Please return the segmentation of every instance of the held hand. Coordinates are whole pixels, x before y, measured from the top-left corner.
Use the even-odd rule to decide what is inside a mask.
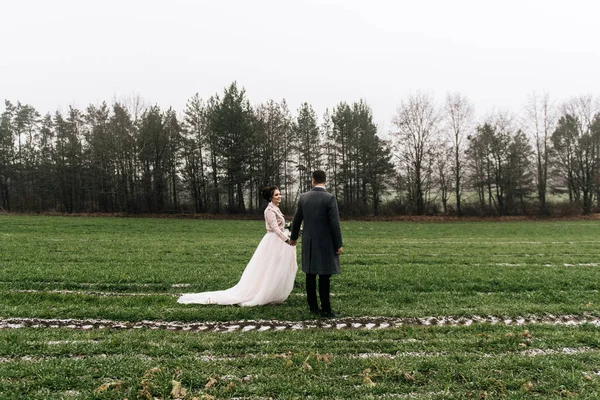
[[[341,247],[336,251],[336,255],[338,255],[342,254],[343,251],[343,247]]]
[[[296,246],[297,242],[297,240],[289,240],[288,243],[289,244],[292,246]]]

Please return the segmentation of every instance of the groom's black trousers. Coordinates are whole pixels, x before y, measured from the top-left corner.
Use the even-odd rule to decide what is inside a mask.
[[[331,312],[330,295],[330,279],[331,275],[319,275],[319,295],[321,302],[321,309],[326,312]],[[316,279],[317,275],[311,274],[306,274],[306,290],[308,303],[311,310],[318,310],[318,305],[316,291]]]

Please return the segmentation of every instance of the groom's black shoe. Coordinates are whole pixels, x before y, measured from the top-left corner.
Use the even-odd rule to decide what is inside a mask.
[[[329,311],[323,311],[325,310],[321,311],[321,317],[326,318],[338,318],[342,316],[344,315],[340,313],[335,313],[335,312],[331,310]]]
[[[321,310],[318,308],[311,308],[310,311],[310,313],[317,315],[320,315],[321,314]]]

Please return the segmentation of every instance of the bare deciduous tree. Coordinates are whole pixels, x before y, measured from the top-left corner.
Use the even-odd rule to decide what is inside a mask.
[[[525,108],[526,115],[525,120],[525,125],[533,138],[536,163],[536,183],[540,212],[545,215],[549,213],[547,202],[548,171],[550,162],[551,144],[550,137],[556,126],[556,115],[555,108],[551,102],[547,93],[540,97],[533,93],[530,97]]]
[[[435,150],[438,141],[441,118],[441,114],[431,95],[420,93],[409,96],[407,100],[402,102],[393,121],[397,129],[395,134],[398,156],[406,174],[409,203],[417,215],[423,215],[426,210],[426,203],[432,183],[432,178]]]
[[[569,101],[562,106],[561,116],[556,129],[552,135],[552,141],[557,154],[563,172],[568,184],[570,199],[581,202],[584,214],[590,213],[596,195],[598,178],[600,135],[600,103],[589,95],[575,98]]]
[[[462,213],[461,208],[462,182],[464,173],[464,161],[463,157],[464,151],[464,140],[472,128],[474,113],[474,108],[465,96],[458,93],[447,94],[446,101],[446,119],[453,152],[453,164],[452,168],[456,201],[456,211],[459,216]]]
[[[449,196],[452,186],[455,182],[452,181],[457,178],[456,177],[454,169],[452,166],[456,159],[455,147],[446,142],[440,144],[437,150],[437,154],[435,156],[435,170],[437,182],[438,184],[440,197],[444,214],[448,214],[448,202]],[[457,202],[457,214],[461,215],[459,211],[460,203],[460,199]]]

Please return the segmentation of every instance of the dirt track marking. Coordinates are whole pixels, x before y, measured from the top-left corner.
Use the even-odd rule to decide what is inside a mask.
[[[0,318],[0,329],[39,328],[66,328],[83,330],[102,329],[141,329],[204,332],[230,332],[239,331],[243,332],[258,331],[256,332],[313,329],[363,329],[367,330],[391,328],[405,326],[469,326],[475,324],[483,324],[513,326],[519,326],[529,324],[537,324],[571,326],[590,324],[600,327],[600,317],[589,315],[578,316],[572,315],[548,315],[532,315],[512,318],[492,316],[479,316],[459,317],[449,316],[414,318],[364,317],[352,317],[337,319],[320,319],[301,321],[252,320],[186,323],[174,321],[170,322],[160,321],[142,321],[136,322],[90,319],[86,320],[70,319],[9,318]]]

